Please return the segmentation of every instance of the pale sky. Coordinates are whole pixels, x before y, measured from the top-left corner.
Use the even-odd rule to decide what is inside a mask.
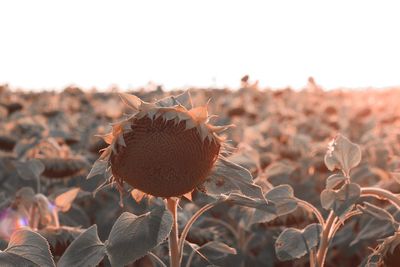
[[[189,86],[225,86],[238,87],[241,76],[249,74],[253,80],[258,79],[261,86],[301,88],[305,85],[308,77],[313,76],[319,84],[329,89],[341,86],[352,87],[382,87],[400,85],[400,1],[328,1],[324,0],[228,1],[224,0],[180,1],[106,1],[70,0],[66,1],[46,0],[9,1],[0,1],[0,82],[27,89],[55,88],[60,89],[72,83],[85,88],[94,86],[104,89],[114,84],[123,89],[133,88],[145,85],[150,81],[164,85],[167,89]]]

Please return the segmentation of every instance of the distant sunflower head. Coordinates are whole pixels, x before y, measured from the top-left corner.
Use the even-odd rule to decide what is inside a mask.
[[[209,123],[209,117],[206,106],[192,108],[190,96],[187,92],[179,96],[166,98],[154,103],[147,103],[130,94],[121,94],[122,101],[134,112],[125,119],[112,125],[114,129],[109,134],[102,136],[109,145],[103,152],[100,159],[107,162],[112,175],[111,182],[115,182],[121,193],[124,181],[141,193],[157,197],[179,197],[192,191],[206,180],[220,154],[223,141],[217,134],[228,127],[214,126]]]

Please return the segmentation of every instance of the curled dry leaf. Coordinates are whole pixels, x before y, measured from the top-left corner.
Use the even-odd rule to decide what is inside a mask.
[[[61,194],[56,197],[54,202],[56,206],[59,210],[63,212],[67,212],[71,207],[73,201],[74,201],[80,190],[79,188],[73,188]]]

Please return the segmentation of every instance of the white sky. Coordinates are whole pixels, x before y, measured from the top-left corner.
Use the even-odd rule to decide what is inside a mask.
[[[308,76],[314,76],[317,82],[327,88],[343,86],[352,87],[400,85],[400,1],[327,1],[323,0],[265,1],[204,1],[114,1],[100,1],[10,0],[0,2],[0,83],[9,83],[12,87],[35,88],[61,88],[71,83],[87,88],[94,86],[105,89],[114,83],[124,89],[145,85],[150,81],[164,85],[168,88],[192,85],[199,86],[239,86],[240,77],[248,73],[252,79],[259,79],[262,86],[281,87],[289,85],[295,88],[305,86]]]

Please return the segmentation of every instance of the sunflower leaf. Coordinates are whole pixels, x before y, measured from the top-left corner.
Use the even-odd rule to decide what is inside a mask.
[[[318,246],[322,229],[322,225],[314,223],[309,225],[302,230],[297,229],[293,228],[288,228],[283,231],[279,236],[275,243],[275,249],[277,257],[282,261],[292,260],[303,256],[307,254],[314,248]]]
[[[64,253],[60,259],[58,263],[59,267],[97,266],[106,254],[105,253],[105,246],[100,240],[97,233],[97,225],[93,225],[85,231],[78,236],[69,246]]]
[[[38,179],[43,172],[45,168],[43,164],[40,160],[36,159],[32,159],[26,162],[15,162],[15,166],[19,175],[25,180],[27,180]]]
[[[255,198],[263,199],[264,197],[261,188],[253,182],[253,178],[248,170],[224,158],[220,158],[217,162],[208,178],[204,183],[204,187],[207,194],[213,195],[228,194],[235,191],[240,191],[244,195],[248,197]]]
[[[96,160],[91,170],[86,178],[87,179],[89,179],[97,175],[103,174],[105,173],[108,166],[108,162],[104,160],[99,159],[97,160]]]
[[[0,252],[0,266],[40,266],[46,267],[51,266],[55,266],[53,258],[50,252],[48,243],[45,238],[41,236],[41,235],[27,229],[21,229],[14,232],[11,237],[10,241],[7,247],[4,252]]]
[[[285,185],[280,185],[273,188],[265,194],[265,199],[266,197],[267,201],[272,203],[275,205],[276,209],[277,216],[282,216],[290,213],[296,210],[298,206],[298,202],[294,194],[293,188],[289,185],[283,184]]]
[[[106,243],[106,250],[112,266],[123,266],[135,261],[145,255],[167,238],[172,228],[173,218],[170,212],[163,207],[158,207],[151,211],[151,212],[138,216],[128,212],[124,212],[116,221],[111,230],[108,241]]]
[[[253,199],[245,201],[243,201],[247,199],[244,197],[239,198],[232,194],[228,197],[228,200],[234,199],[236,201],[234,204],[241,205],[240,209],[242,213],[245,213],[241,217],[239,222],[245,229],[249,229],[253,224],[269,222],[279,217],[290,213],[297,209],[297,201],[294,196],[293,189],[288,185],[280,185],[273,188],[265,194],[265,198],[268,202]]]
[[[321,203],[323,208],[329,210],[333,210],[336,215],[341,219],[343,219],[346,213],[352,209],[357,201],[360,197],[361,191],[359,184],[349,183],[344,185],[338,190],[327,189],[323,190],[320,196],[321,198]]]
[[[333,174],[328,177],[326,181],[326,188],[329,189],[334,189],[343,182],[347,180],[348,179],[341,174]]]
[[[327,167],[331,172],[336,168],[341,170],[347,178],[348,176],[349,178],[350,170],[359,164],[361,160],[361,150],[359,146],[355,144],[350,141],[345,137],[339,134],[339,135],[335,137],[329,145],[328,150],[325,156],[324,160]]]
[[[361,206],[361,205],[357,207],[360,211],[366,214],[368,214],[379,220],[381,220],[389,222],[392,224],[395,224],[395,220],[393,216],[386,210],[370,203],[366,202],[363,202],[364,206]]]

